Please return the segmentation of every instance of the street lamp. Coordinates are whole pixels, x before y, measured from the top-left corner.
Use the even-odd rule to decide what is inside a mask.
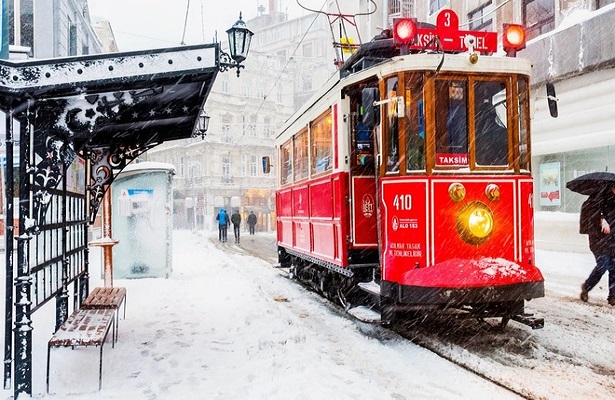
[[[208,129],[210,118],[210,117],[204,109],[203,109],[197,118],[197,123],[196,130],[194,133],[193,137],[200,133],[201,136],[203,140],[205,135],[205,134]]]
[[[221,52],[219,58],[219,68],[220,72],[224,72],[231,68],[237,68],[237,76],[239,77],[240,73],[240,69],[246,67],[241,64],[247,57],[253,33],[247,27],[240,12],[239,19],[231,28],[227,30],[230,55],[224,52]]]

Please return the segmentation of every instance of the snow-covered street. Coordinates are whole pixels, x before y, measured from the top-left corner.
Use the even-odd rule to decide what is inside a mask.
[[[186,231],[174,231],[174,269],[170,279],[117,280],[114,285],[128,287],[127,318],[119,322],[119,339],[114,348],[108,343],[104,353],[103,388],[98,392],[98,348],[73,350],[62,348],[52,350],[50,394],[45,394],[46,341],[51,337],[51,328],[42,321],[44,310],[34,315],[34,397],[48,399],[258,399],[489,399],[519,398],[513,394],[386,330],[352,320],[328,307],[323,299],[287,279],[263,260],[244,254],[252,250],[261,256],[269,252],[262,245],[274,242],[270,233],[243,237],[241,247],[230,243],[222,245],[207,235]],[[592,267],[592,255],[538,252],[538,262],[547,277],[547,297],[531,304],[533,310],[545,317],[545,329],[536,330],[511,322],[504,333],[477,332],[464,338],[449,339],[443,334],[439,346],[444,347],[462,362],[481,370],[532,398],[559,399],[584,399],[613,398],[615,391],[614,369],[615,309],[606,305],[605,279],[590,295],[590,304],[577,301],[578,286]],[[100,259],[98,249],[92,249],[93,272]],[[440,341],[437,333],[423,340]],[[3,398],[8,399],[13,391],[3,391]]]

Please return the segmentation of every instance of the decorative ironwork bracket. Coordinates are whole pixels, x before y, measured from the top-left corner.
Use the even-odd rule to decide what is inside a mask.
[[[237,77],[239,77],[241,68],[245,68],[245,66],[241,64],[236,62],[232,59],[230,55],[224,52],[220,52],[219,61],[219,70],[220,72],[224,72],[230,69],[235,68],[237,69]]]
[[[91,185],[87,188],[89,195],[89,222],[93,223],[102,202],[103,197],[114,180],[121,171],[132,161],[145,152],[160,143],[149,143],[144,145],[128,146],[122,146],[114,148],[97,148],[88,150],[86,156],[90,163],[90,179]]]

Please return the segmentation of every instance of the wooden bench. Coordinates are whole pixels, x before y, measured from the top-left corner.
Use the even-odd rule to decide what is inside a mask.
[[[115,337],[117,338],[118,334],[119,320],[119,308],[123,305],[124,320],[126,316],[126,288],[122,287],[95,287],[90,293],[81,305],[81,309],[110,309],[114,310],[116,319],[115,324]]]
[[[103,347],[108,334],[115,322],[115,310],[111,309],[79,309],[72,313],[48,342],[46,381],[47,394],[49,391],[50,356],[52,347],[59,347],[100,346],[99,375],[99,391],[102,386],[102,371]],[[114,347],[116,337],[116,330],[112,330],[112,347]]]

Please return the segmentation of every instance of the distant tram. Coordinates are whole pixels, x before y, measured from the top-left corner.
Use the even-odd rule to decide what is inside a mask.
[[[502,328],[512,319],[540,329],[544,320],[525,314],[525,301],[544,296],[544,279],[534,260],[533,185],[530,167],[530,62],[513,56],[525,46],[524,31],[519,25],[505,25],[503,49],[508,56],[497,56],[497,33],[458,30],[458,16],[451,10],[444,10],[438,15],[436,25],[418,24],[412,19],[397,19],[390,34],[362,45],[327,84],[287,122],[277,137],[279,185],[276,196],[279,265],[289,268],[293,276],[311,284],[329,298],[334,298],[350,309],[365,304],[380,312],[381,322],[391,324],[410,315],[434,314],[481,319],[499,317]]]

